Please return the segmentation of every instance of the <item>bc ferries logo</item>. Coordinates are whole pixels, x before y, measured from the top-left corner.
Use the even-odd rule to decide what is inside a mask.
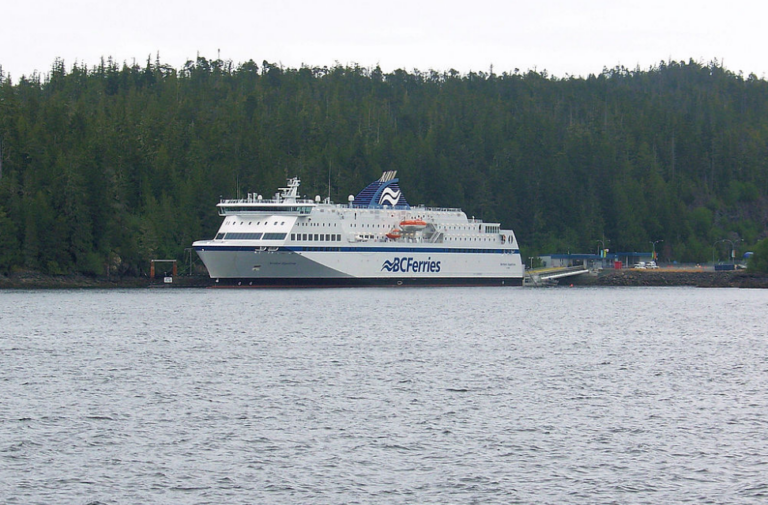
[[[382,192],[379,202],[380,205],[384,205],[386,203],[394,207],[400,199],[401,195],[401,191],[399,190],[395,191],[390,188],[385,188]]]
[[[381,271],[410,273],[436,273],[441,271],[441,261],[434,261],[429,258],[426,260],[416,260],[412,257],[402,257],[400,258],[395,258],[391,261],[387,259],[382,266]]]

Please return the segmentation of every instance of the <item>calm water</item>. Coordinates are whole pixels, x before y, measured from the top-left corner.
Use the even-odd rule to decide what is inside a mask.
[[[0,291],[0,502],[6,504],[397,503],[766,503],[768,493],[768,290],[665,288],[534,289],[528,288],[390,289],[262,290]]]

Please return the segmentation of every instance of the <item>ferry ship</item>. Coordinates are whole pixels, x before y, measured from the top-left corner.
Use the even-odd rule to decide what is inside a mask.
[[[299,197],[300,179],[292,178],[271,200],[250,192],[245,199],[221,200],[216,207],[224,219],[214,239],[193,242],[193,246],[217,286],[264,286],[479,285],[522,286],[524,270],[516,237],[512,230],[501,229],[500,224],[467,217],[461,209],[410,206],[401,190],[395,171],[388,171],[343,205],[318,197],[313,200]]]

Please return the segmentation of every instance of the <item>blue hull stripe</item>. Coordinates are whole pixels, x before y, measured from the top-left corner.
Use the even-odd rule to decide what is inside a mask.
[[[287,251],[294,252],[350,252],[369,253],[373,252],[394,253],[424,253],[428,254],[443,253],[468,254],[502,254],[506,252],[508,254],[520,254],[520,249],[480,249],[458,248],[454,249],[446,248],[427,248],[399,247],[395,248],[379,247],[316,247],[286,246],[284,247],[278,247],[278,250],[273,252],[283,252]],[[195,250],[238,251],[246,251],[253,252],[259,246],[229,246],[208,245],[204,246],[194,246]]]

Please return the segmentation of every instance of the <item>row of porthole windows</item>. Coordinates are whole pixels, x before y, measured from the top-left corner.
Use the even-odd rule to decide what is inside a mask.
[[[448,231],[468,231],[475,230],[482,231],[482,225],[477,226],[473,225],[465,226],[467,225],[457,225],[453,226],[449,225],[442,225],[437,227],[438,229]],[[500,230],[500,226],[486,226],[485,233],[498,233]]]
[[[237,221],[233,220],[229,222],[225,222],[225,224],[237,225]],[[244,225],[245,221],[240,221],[240,226]],[[278,221],[274,221],[272,225],[278,225]],[[249,226],[253,224],[253,222],[249,220],[248,224]],[[280,221],[280,225],[285,225],[285,221],[281,222]],[[255,224],[258,226],[262,223],[260,221]],[[265,221],[264,224],[267,225],[269,224],[268,221]]]
[[[291,233],[291,241],[341,241],[341,234],[297,234]]]
[[[448,230],[463,231],[471,231],[476,229],[474,225],[470,226],[443,226],[437,227],[440,229],[448,231]],[[366,228],[383,228],[387,229],[398,226],[395,224],[360,224],[359,227]],[[485,231],[488,233],[496,233],[499,231],[499,227],[495,227],[487,226]],[[354,227],[358,227],[358,224],[353,223],[351,226]]]
[[[489,241],[496,242],[495,238],[491,239],[492,238],[485,238],[469,237],[471,238],[463,237],[450,237],[450,236],[445,239],[448,241],[482,241],[484,242]]]
[[[447,230],[470,230],[474,229],[474,226],[441,226],[440,228]],[[384,224],[361,224],[360,227],[369,228],[390,228],[394,225]],[[327,223],[317,223],[299,222],[299,226],[325,226]],[[486,232],[491,233],[498,231],[498,227],[486,227]],[[237,223],[234,219],[227,224],[237,225]],[[239,225],[244,225],[245,221],[240,221]],[[259,226],[262,222],[258,221],[255,225]],[[274,221],[273,224],[278,226],[278,221]],[[285,221],[279,223],[281,225],[285,225]],[[247,225],[253,225],[252,220]],[[357,224],[352,224],[353,227],[357,227]],[[334,228],[338,223],[333,223]],[[269,224],[265,220],[264,225]],[[330,223],[327,224],[330,228]]]

